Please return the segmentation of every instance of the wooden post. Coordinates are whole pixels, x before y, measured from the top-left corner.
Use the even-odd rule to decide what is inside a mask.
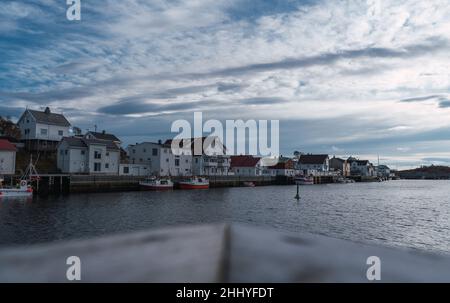
[[[299,183],[298,182],[296,183],[297,187],[297,192],[295,198],[295,199],[300,200],[299,189]]]

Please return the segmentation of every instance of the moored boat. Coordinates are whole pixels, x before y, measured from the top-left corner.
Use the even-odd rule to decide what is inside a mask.
[[[139,183],[142,190],[168,190],[173,189],[173,182],[169,179],[165,179],[149,178]]]
[[[20,187],[18,188],[0,188],[0,198],[5,197],[29,197],[33,195],[33,190],[26,180],[21,180],[20,183]]]
[[[254,182],[243,182],[244,187],[255,187],[256,186]]]
[[[300,176],[295,178],[295,182],[300,185],[314,185],[314,178],[312,177],[308,177]]]
[[[205,178],[201,177],[195,177],[182,181],[180,181],[179,185],[180,189],[208,189],[209,187],[209,180]]]

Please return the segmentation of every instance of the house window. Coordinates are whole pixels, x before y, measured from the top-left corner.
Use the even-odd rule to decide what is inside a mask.
[[[63,134],[63,130],[59,130],[58,133],[59,136],[63,136],[64,132]]]
[[[109,157],[110,153],[109,155],[109,152],[106,152],[106,156]]]
[[[143,151],[145,154],[147,152],[145,148],[144,147]]]
[[[101,152],[97,151],[94,151],[94,159],[101,159]]]
[[[109,169],[109,163],[105,163],[105,169]]]
[[[123,168],[123,173],[125,174],[129,174],[129,166],[128,168],[127,166]]]
[[[198,161],[198,158],[195,158],[195,162],[197,165]]]
[[[136,152],[136,150],[134,149],[132,149],[132,153],[135,154]]]
[[[81,150],[81,155],[85,155],[85,151],[83,150]]]
[[[66,150],[64,152],[66,156],[68,154],[68,150]]]
[[[175,159],[175,166],[178,166],[176,167],[180,166],[180,159]]]
[[[41,129],[40,131],[41,135],[47,135],[48,131],[47,129]]]
[[[157,156],[158,154],[158,150],[155,148],[152,149],[152,154],[153,156]]]
[[[101,170],[101,163],[94,163],[94,171],[96,172],[100,172]]]
[[[166,162],[169,162],[169,159],[167,157]]]

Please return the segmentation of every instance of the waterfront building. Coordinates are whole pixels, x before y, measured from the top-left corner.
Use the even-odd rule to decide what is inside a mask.
[[[105,140],[89,139],[85,137],[64,137],[57,147],[57,167],[62,173],[77,174],[91,174],[114,175],[119,175],[120,153],[120,149],[113,141]]]
[[[11,175],[15,174],[16,160],[16,147],[11,143],[8,140],[0,139],[0,176],[7,175]]]
[[[119,175],[122,176],[149,176],[151,171],[151,169],[150,165],[142,164],[121,163],[119,167]]]
[[[293,159],[281,156],[278,160],[278,162],[276,165],[270,166],[264,169],[263,172],[264,175],[277,176],[285,176],[292,177],[296,175],[296,172]]]
[[[235,175],[240,176],[260,176],[264,175],[265,168],[261,164],[261,158],[248,155],[241,155],[239,156],[231,156],[231,169]]]
[[[376,175],[373,165],[367,160],[360,160],[353,157],[347,158],[347,162],[351,164],[350,165],[351,175],[367,177],[371,177]]]
[[[193,156],[192,163],[192,170],[194,175],[207,176],[224,176],[232,174],[231,167],[231,159],[227,152],[226,146],[222,143],[219,137],[211,137],[208,139],[212,140],[205,146],[206,136],[201,138],[196,138],[190,141],[191,147],[191,151]],[[202,146],[201,155],[198,155],[194,152],[195,144],[198,144]]]
[[[391,171],[389,167],[385,165],[379,165],[375,167],[375,170],[378,177],[383,178],[390,178],[391,176]]]
[[[25,148],[32,151],[55,151],[59,142],[61,141],[63,137],[67,137],[71,135],[70,130],[71,125],[64,115],[50,112],[50,108],[47,107],[44,111],[41,111],[26,109],[18,121],[17,124],[21,132],[21,139],[25,144]]]
[[[350,164],[347,160],[335,157],[334,155],[329,161],[330,170],[332,171],[339,172],[342,176],[346,177],[351,175],[351,169]]]
[[[133,145],[128,146],[127,151],[130,163],[135,164],[147,165],[151,168],[149,174],[157,176],[192,176],[192,159],[190,147],[182,148],[175,154],[173,152],[170,144],[159,141],[158,143],[150,142],[137,143]]]
[[[329,156],[325,154],[316,154],[318,155],[310,154],[306,154],[300,156],[297,169],[301,171],[304,175],[315,175],[329,172]]]

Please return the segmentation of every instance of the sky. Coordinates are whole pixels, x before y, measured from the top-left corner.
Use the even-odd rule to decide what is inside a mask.
[[[205,119],[280,120],[280,146],[282,155],[292,155],[294,151],[356,157],[376,162],[379,156],[382,163],[398,169],[433,164],[450,165],[450,4],[448,0],[329,0],[145,0],[81,0],[81,21],[69,21],[66,17],[66,0],[2,1],[0,13],[0,114],[17,119],[26,107],[40,109],[49,105],[54,112],[64,113],[72,124],[86,130],[96,128],[117,134],[126,144],[174,137],[170,130],[172,122],[178,119],[192,120],[194,111],[202,111]]]

